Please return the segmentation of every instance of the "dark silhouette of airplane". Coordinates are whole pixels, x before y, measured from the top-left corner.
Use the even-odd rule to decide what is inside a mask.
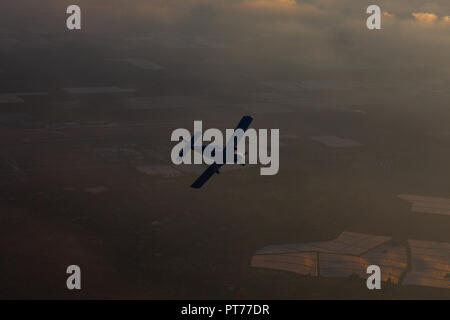
[[[218,151],[216,149],[210,153],[214,157],[216,152],[222,152],[223,160],[221,164],[215,162],[208,167],[194,182],[190,187],[198,189],[202,187],[215,173],[219,174],[219,170],[226,162],[226,151],[227,147],[233,147],[231,143],[233,141],[229,141],[223,149]],[[253,119],[252,117],[247,115],[248,116],[243,116],[235,130],[242,129],[244,133],[248,128]],[[234,139],[234,163],[237,163],[238,157],[243,157],[245,160],[245,155],[237,153],[237,141],[240,136],[233,136],[232,139]],[[195,151],[194,148],[194,143],[197,138],[195,133],[191,140],[191,149]],[[204,150],[208,145],[202,145],[202,154]],[[181,150],[180,156],[182,156],[182,152]]]

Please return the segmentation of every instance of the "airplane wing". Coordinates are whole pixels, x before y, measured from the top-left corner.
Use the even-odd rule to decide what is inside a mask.
[[[248,128],[253,119],[252,117],[247,115],[248,116],[243,116],[239,123],[235,129],[235,130],[240,129],[241,129],[245,132]]]
[[[213,164],[209,166],[191,186],[193,188],[200,188],[215,174],[222,165],[222,164],[213,163]]]

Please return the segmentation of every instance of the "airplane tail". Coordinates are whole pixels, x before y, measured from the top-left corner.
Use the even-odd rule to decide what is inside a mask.
[[[184,155],[188,154],[189,149],[191,149],[195,151],[202,151],[202,146],[200,146],[200,150],[196,150],[194,147],[194,144],[196,140],[200,137],[201,133],[202,132],[197,132],[196,134],[195,132],[190,141],[188,141],[184,139],[183,140],[185,143],[185,145],[179,154],[178,160],[180,160],[182,159]]]

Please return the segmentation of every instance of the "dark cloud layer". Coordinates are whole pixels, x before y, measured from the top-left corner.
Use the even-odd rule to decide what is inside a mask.
[[[256,54],[251,48],[258,48],[258,52],[294,63],[333,65],[347,65],[352,64],[391,67],[402,65],[438,66],[443,70],[448,70],[450,66],[447,59],[450,43],[450,3],[444,0],[427,3],[417,0],[389,0],[377,1],[383,10],[382,31],[368,31],[365,24],[367,6],[372,3],[356,0],[213,0],[135,0],[91,1],[81,0],[76,3],[81,6],[83,15],[83,33],[88,34],[105,34],[119,38],[137,34],[155,34],[164,33],[168,38],[186,34],[202,36],[211,35],[244,54]],[[24,1],[18,3],[8,2],[0,5],[3,32],[65,33],[65,8],[72,2],[64,1]]]

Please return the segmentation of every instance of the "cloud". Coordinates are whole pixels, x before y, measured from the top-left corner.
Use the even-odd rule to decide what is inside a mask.
[[[249,56],[250,62],[256,57],[269,57],[271,61],[295,65],[331,66],[338,65],[350,66],[354,64],[365,65],[419,65],[426,61],[440,61],[445,65],[449,64],[447,54],[450,49],[450,0],[436,0],[432,3],[425,3],[421,0],[383,0],[382,30],[371,31],[366,28],[366,5],[359,0],[144,0],[77,0],[83,11],[83,32],[91,34],[111,34],[119,40],[137,36],[148,39],[164,39],[165,43],[183,42],[184,37],[213,39],[223,44],[220,54],[232,60],[241,61]],[[48,23],[50,32],[65,32],[65,8],[60,0],[42,0],[37,7],[34,0],[22,0],[20,4],[13,5],[0,2],[0,17],[3,23],[8,19],[8,28],[15,31],[17,25],[29,26],[29,30],[42,31]],[[47,17],[49,11],[56,13],[52,16]],[[161,40],[148,40],[156,43]]]
[[[417,13],[412,13],[412,15],[415,19],[417,21],[424,24],[431,24],[437,21],[438,19],[437,15],[433,13],[424,13],[421,12]]]
[[[266,8],[272,9],[275,8],[280,8],[287,9],[295,7],[297,3],[296,2],[295,0],[243,0],[242,5],[251,7]]]
[[[302,12],[306,13],[311,12],[317,12],[317,8],[313,5],[308,3],[301,3],[295,0],[243,0],[239,3],[241,7],[252,9],[263,10],[273,12],[282,11],[288,13],[295,13]]]

